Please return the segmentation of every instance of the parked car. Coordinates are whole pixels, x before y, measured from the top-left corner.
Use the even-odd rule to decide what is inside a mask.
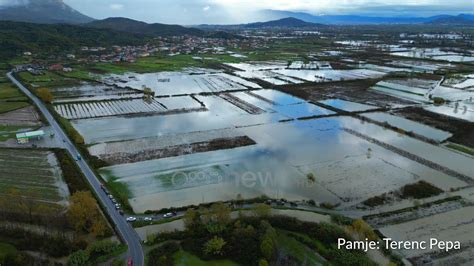
[[[128,222],[134,222],[138,219],[135,217],[127,217],[126,220]]]
[[[117,203],[116,205],[115,203],[115,207],[117,210],[121,208],[121,204]]]
[[[145,216],[144,221],[152,221],[153,220],[152,217],[146,217]]]

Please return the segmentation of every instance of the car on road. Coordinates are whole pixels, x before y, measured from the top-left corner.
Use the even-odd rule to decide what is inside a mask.
[[[130,257],[127,262],[127,266],[133,266],[133,259]]]
[[[177,215],[176,212],[170,212],[165,214],[164,213],[163,218],[168,218],[173,217]]]
[[[134,222],[138,219],[135,217],[127,217],[126,220],[128,222]]]
[[[77,158],[78,161],[82,160],[81,159],[81,155],[79,153],[76,158]]]
[[[152,217],[146,217],[145,216],[144,221],[152,221],[153,220]]]

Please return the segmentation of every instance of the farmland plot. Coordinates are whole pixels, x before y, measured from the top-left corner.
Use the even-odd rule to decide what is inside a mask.
[[[446,212],[399,224],[387,226],[380,229],[381,233],[385,236],[391,238],[395,241],[426,241],[430,244],[430,238],[434,236],[441,241],[460,241],[461,245],[462,251],[451,251],[450,253],[440,250],[435,246],[433,250],[427,249],[422,249],[400,250],[399,252],[414,262],[422,256],[431,254],[435,263],[438,261],[456,261],[460,262],[469,260],[469,253],[472,254],[474,247],[473,243],[474,221],[474,206],[468,206],[461,208]]]
[[[254,83],[245,80],[241,78],[223,73],[211,73],[191,75],[184,72],[159,72],[161,73],[138,74],[114,75],[104,78],[104,81],[122,88],[132,88],[137,90],[141,90],[145,87],[151,88],[155,93],[156,96],[161,96],[191,94],[196,94],[206,92],[216,92],[238,90],[246,90],[250,88],[260,88],[260,86]]]
[[[136,96],[137,92],[136,90],[127,89],[104,85],[83,84],[79,86],[63,87],[57,88],[51,88],[51,92],[58,101],[73,98],[82,98],[92,100],[101,99],[106,96],[111,97],[115,96],[132,97]]]
[[[79,103],[61,104],[56,104],[54,107],[56,111],[65,118],[70,119],[80,119],[101,117],[131,114],[164,113],[175,111],[189,111],[201,109],[202,107],[199,103],[190,97],[186,96],[181,97],[156,99],[152,99],[148,101],[141,99],[105,101]]]
[[[285,69],[273,71],[276,73],[295,78],[305,80],[311,82],[325,82],[347,80],[367,79],[372,78],[378,78],[383,76],[387,73],[371,70],[366,69],[344,70],[294,70]]]
[[[362,114],[365,117],[381,123],[387,123],[392,126],[397,128],[402,129],[407,132],[412,132],[416,134],[436,141],[441,142],[451,137],[452,135],[451,133],[444,131],[428,126],[421,124],[417,122],[393,115],[379,112]]]
[[[33,201],[37,204],[46,206],[57,209],[62,208],[67,205],[67,200],[69,196],[69,191],[67,186],[62,179],[62,174],[54,153],[46,151],[20,150],[13,150],[15,151],[9,150],[0,150],[0,197],[4,197],[13,191],[18,191],[27,200]]]

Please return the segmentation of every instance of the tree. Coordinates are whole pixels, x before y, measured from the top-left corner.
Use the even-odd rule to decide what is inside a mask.
[[[94,222],[90,230],[93,236],[97,237],[101,237],[105,236],[109,233],[109,229],[107,225],[103,219],[98,219],[98,220]]]
[[[222,250],[226,243],[224,239],[220,237],[215,236],[204,244],[204,253],[207,255],[222,255]]]
[[[70,199],[70,207],[68,211],[67,215],[70,221],[74,226],[77,231],[88,231],[92,225],[96,216],[96,202],[91,193],[87,191],[80,191],[73,194]]]
[[[188,209],[184,215],[183,219],[185,226],[187,230],[192,230],[199,221],[199,213],[193,209]]]
[[[89,255],[87,251],[83,250],[78,250],[70,255],[68,261],[68,266],[77,266],[90,265],[89,259]]]
[[[261,238],[260,249],[261,252],[267,260],[271,260],[275,251],[275,249],[277,242],[277,233],[275,229],[271,226],[272,225],[265,220],[261,222],[261,228],[265,230],[265,232]]]
[[[206,226],[207,230],[211,233],[216,234],[221,232],[225,230],[228,224],[232,221],[231,216],[231,211],[230,207],[223,203],[219,202],[212,205],[210,209],[205,213],[203,217],[203,221]]]
[[[261,259],[259,262],[258,266],[268,266],[269,264],[266,259]]]
[[[260,203],[256,205],[253,211],[255,216],[263,218],[265,217],[269,217],[271,214],[271,206],[264,203]]]
[[[358,239],[362,239],[366,238],[370,240],[376,240],[377,236],[370,226],[366,222],[361,219],[356,219],[348,228],[349,232],[355,234],[360,238]]]
[[[260,245],[260,250],[264,257],[269,260],[272,258],[274,251],[274,246],[271,240],[267,238],[264,238]]]
[[[95,236],[104,236],[108,233],[109,229],[107,225],[97,207],[97,203],[90,191],[78,191],[71,196],[70,201],[70,206],[67,215],[68,219],[77,231],[79,231],[91,233]]]
[[[46,88],[39,88],[41,89],[37,89],[36,93],[41,100],[46,103],[51,103],[53,101],[54,97],[50,91]]]

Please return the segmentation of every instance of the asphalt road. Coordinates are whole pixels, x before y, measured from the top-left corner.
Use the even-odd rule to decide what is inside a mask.
[[[128,247],[128,257],[133,258],[133,265],[144,266],[144,254],[139,237],[135,230],[127,223],[125,219],[115,208],[113,203],[101,188],[101,184],[100,182],[90,167],[83,159],[75,161],[87,179],[102,205],[105,209],[115,226],[116,230]],[[16,79],[14,77],[10,71],[7,76],[18,88],[32,100],[42,113],[54,130],[57,137],[63,140],[63,147],[69,152],[73,158],[77,158],[80,153],[49,111],[43,102],[34,95]]]

